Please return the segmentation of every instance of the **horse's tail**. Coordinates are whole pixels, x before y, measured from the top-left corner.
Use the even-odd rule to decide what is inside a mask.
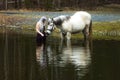
[[[91,38],[92,34],[92,20],[90,21],[89,30],[89,35]]]

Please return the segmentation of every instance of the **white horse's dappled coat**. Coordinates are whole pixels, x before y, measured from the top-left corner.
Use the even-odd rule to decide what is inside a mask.
[[[84,29],[86,25],[89,25],[91,20],[91,15],[85,12],[81,11],[79,12],[77,12],[72,16],[71,17],[69,20],[63,22],[62,26],[64,27],[62,27],[64,31],[74,33],[74,32],[78,32]],[[69,28],[68,29],[68,27],[69,27]]]
[[[82,31],[84,35],[84,37],[85,39],[89,37],[91,32],[91,21],[92,23],[91,15],[88,13],[84,11],[79,11],[75,13],[73,14],[75,15],[69,16],[63,15],[56,17],[52,19],[51,20],[49,25],[48,26],[49,30],[51,28],[49,27],[54,27],[55,24],[57,28],[58,27],[61,31],[61,35],[62,39],[65,35],[67,35],[67,39],[70,39],[71,37],[71,33],[76,33]]]

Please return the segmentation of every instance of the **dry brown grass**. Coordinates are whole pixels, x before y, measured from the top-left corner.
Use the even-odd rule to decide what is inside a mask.
[[[9,25],[16,25],[17,22],[21,22],[21,21],[25,20],[25,18],[18,16],[13,15],[15,16],[4,15],[6,14],[0,14],[0,26]]]

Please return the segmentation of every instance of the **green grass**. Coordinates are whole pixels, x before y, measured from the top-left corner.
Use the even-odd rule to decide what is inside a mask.
[[[95,37],[99,37],[104,38],[102,37],[109,38],[111,37],[113,39],[120,38],[120,21],[115,21],[117,22],[97,22],[93,24],[93,36]]]
[[[93,38],[96,39],[104,39],[109,40],[107,39],[111,40],[109,39],[114,40],[120,40],[120,21],[115,21],[111,22],[95,22],[93,25],[93,31],[92,35],[93,33]]]
[[[93,30],[102,31],[114,31],[119,30],[120,32],[120,21],[114,21],[116,22],[112,21],[114,22],[95,22],[93,25]]]

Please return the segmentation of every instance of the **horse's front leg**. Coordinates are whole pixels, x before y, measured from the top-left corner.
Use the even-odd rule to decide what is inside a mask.
[[[64,39],[66,35],[66,33],[61,31],[60,33],[61,39]]]
[[[71,38],[71,33],[69,32],[67,32],[67,36],[66,36],[69,41]]]

